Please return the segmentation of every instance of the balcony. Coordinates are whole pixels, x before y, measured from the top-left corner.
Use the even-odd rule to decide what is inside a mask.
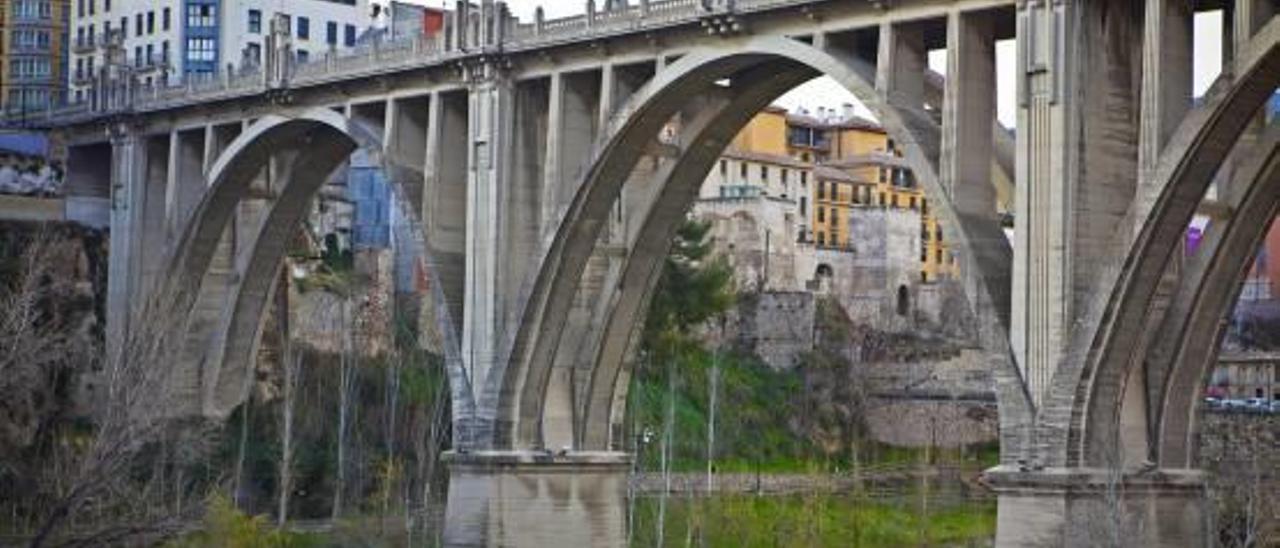
[[[86,38],[77,38],[72,45],[72,52],[78,54],[89,54],[95,52],[97,45],[97,40],[92,37]]]

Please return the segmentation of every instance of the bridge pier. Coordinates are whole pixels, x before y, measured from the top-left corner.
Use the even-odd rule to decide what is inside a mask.
[[[1025,472],[1010,466],[1000,466],[987,472],[984,479],[999,495],[996,547],[1169,546],[1210,546],[1210,509],[1204,475],[1198,470],[1159,469],[1148,472],[1118,471],[1102,468],[1054,468]]]
[[[628,538],[626,504],[628,474],[631,464],[630,454],[615,452],[577,452],[562,454],[538,451],[487,451],[466,453],[452,452],[445,455],[450,477],[445,519],[444,546],[466,546],[540,547],[547,546],[626,546]]]

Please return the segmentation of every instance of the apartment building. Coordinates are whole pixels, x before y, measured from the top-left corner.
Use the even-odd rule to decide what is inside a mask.
[[[72,57],[68,83],[71,102],[82,102],[91,98],[93,80],[104,63],[110,46],[119,48],[117,55],[133,68],[143,86],[177,84],[184,77],[212,77],[219,73],[262,62],[265,36],[270,32],[272,19],[278,14],[282,14],[298,59],[303,62],[333,49],[355,46],[359,35],[377,21],[368,0],[162,0],[72,0],[70,25]]]
[[[3,0],[0,4],[0,112],[20,119],[25,112],[38,113],[61,103],[64,96],[67,59],[68,0]]]

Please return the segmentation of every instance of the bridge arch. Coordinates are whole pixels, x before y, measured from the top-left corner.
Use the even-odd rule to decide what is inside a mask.
[[[1246,127],[1280,83],[1280,18],[1273,18],[1252,40],[1230,68],[1211,89],[1205,102],[1188,114],[1161,154],[1160,166],[1151,183],[1160,192],[1152,203],[1137,198],[1113,239],[1118,258],[1113,270],[1099,276],[1097,298],[1090,304],[1088,330],[1081,330],[1064,362],[1055,373],[1045,412],[1070,418],[1065,436],[1054,435],[1054,425],[1042,424],[1039,438],[1059,445],[1046,452],[1050,465],[1106,466],[1112,463],[1115,447],[1147,447],[1147,455],[1128,455],[1128,460],[1146,460],[1175,467],[1191,466],[1195,406],[1208,365],[1215,353],[1220,329],[1209,329],[1211,340],[1183,330],[1187,325],[1209,326],[1221,319],[1227,305],[1221,289],[1237,287],[1229,272],[1240,272],[1252,253],[1226,253],[1211,270],[1217,274],[1201,273],[1181,281],[1187,301],[1179,305],[1197,315],[1173,333],[1165,332],[1165,344],[1184,345],[1193,339],[1204,344],[1196,360],[1181,353],[1163,366],[1166,377],[1152,406],[1161,416],[1148,418],[1159,427],[1124,432],[1126,378],[1159,353],[1143,354],[1138,338],[1149,317],[1156,289],[1204,194]],[[1273,195],[1257,191],[1268,186],[1270,149],[1257,148],[1248,186],[1221,241],[1244,242],[1267,226],[1242,211],[1266,209]],[[1141,230],[1129,236],[1135,220],[1140,220]],[[1206,291],[1214,297],[1204,302]],[[1254,219],[1253,225],[1240,218]]]
[[[982,341],[996,365],[1002,414],[1011,413],[1006,432],[1013,441],[1030,415],[1029,399],[1012,360],[1008,337],[1011,249],[997,220],[960,215],[945,198],[939,179],[940,135],[935,122],[920,105],[895,104],[874,88],[875,64],[850,52],[782,37],[727,38],[720,47],[690,51],[639,90],[611,120],[609,138],[599,148],[562,221],[540,269],[508,365],[485,392],[495,395],[499,420],[508,420],[516,447],[541,447],[544,403],[556,345],[585,264],[611,205],[618,199],[626,174],[661,125],[694,97],[731,95],[720,109],[706,109],[684,130],[679,159],[653,179],[659,190],[643,217],[643,224],[623,267],[618,289],[606,297],[611,302],[599,334],[586,394],[578,410],[582,417],[575,425],[575,449],[604,450],[612,448],[614,426],[620,423],[625,400],[625,354],[632,348],[662,262],[675,230],[696,195],[697,187],[725,146],[754,113],[801,81],[822,73],[834,78],[875,111],[892,138],[903,146],[906,158],[945,223],[954,227],[954,244],[973,261],[969,296],[979,316],[993,319],[980,330]],[[715,84],[726,77],[731,81],[727,89]]]
[[[183,354],[193,358],[182,363],[198,364],[197,378],[203,415],[223,417],[246,397],[254,358],[261,340],[261,327],[289,239],[308,213],[312,200],[331,175],[359,148],[383,153],[381,138],[355,121],[329,108],[313,108],[296,114],[266,116],[251,124],[223,151],[208,173],[209,188],[185,229],[169,270],[182,286],[187,314]],[[219,284],[210,279],[214,254],[235,210],[257,176],[274,156],[278,161],[278,179],[283,181],[261,221],[252,230],[254,235],[244,256],[232,258],[234,274],[230,283]],[[384,156],[384,165],[397,185],[421,171],[394,164]],[[222,303],[217,318],[201,318],[202,304]],[[461,392],[454,390],[455,406],[465,410],[467,401],[457,401]],[[457,359],[445,360],[452,367]]]

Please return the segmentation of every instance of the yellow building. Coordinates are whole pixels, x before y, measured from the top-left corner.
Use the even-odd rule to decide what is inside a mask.
[[[2,0],[0,4],[0,110],[11,116],[21,117],[23,113],[43,111],[62,102],[66,83],[67,26],[69,0]]]
[[[847,105],[843,112],[825,109],[815,114],[788,111],[778,107],[769,107],[761,111],[737,134],[704,187],[702,198],[760,195],[794,200],[801,225],[799,240],[823,248],[849,248],[859,235],[850,233],[849,220],[854,208],[875,207],[917,210],[921,217],[920,277],[927,282],[953,276],[957,273],[956,261],[950,252],[945,233],[894,142],[878,124],[853,115]]]

